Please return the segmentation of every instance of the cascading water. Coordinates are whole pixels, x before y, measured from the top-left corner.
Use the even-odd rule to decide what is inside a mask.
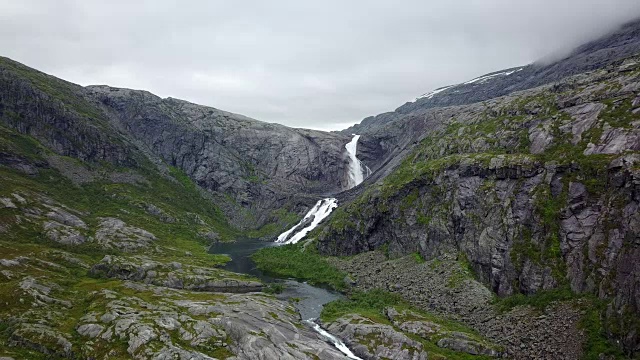
[[[349,165],[349,184],[348,189],[352,188],[358,185],[364,181],[365,177],[369,176],[371,172],[369,168],[365,164],[364,169],[362,162],[356,157],[357,151],[357,145],[360,135],[355,135],[355,133],[351,141],[344,146],[346,150],[350,160]]]
[[[333,210],[338,206],[336,198],[326,198],[318,201],[315,205],[304,217],[300,222],[290,229],[278,236],[276,243],[285,244],[294,244],[300,241],[311,231],[318,226],[320,222],[330,215]],[[371,174],[371,170],[356,157],[357,149],[357,145],[360,135],[354,135],[352,140],[344,146],[349,157],[348,180],[348,189],[352,188],[363,182],[365,178]],[[342,341],[325,330],[312,319],[306,320],[311,327],[350,359],[362,359],[355,355]]]
[[[328,340],[339,350],[349,358],[349,359],[362,360],[362,359],[354,354],[342,341],[325,330],[318,324],[312,319],[310,320],[305,320],[313,329]]]
[[[298,224],[278,236],[276,242],[283,244],[295,244],[301,240],[323,220],[337,207],[337,199],[333,198],[326,198],[317,202],[315,205]],[[344,146],[350,159],[349,164],[348,180],[349,189],[358,185],[364,181],[364,179],[370,175],[371,170],[356,157],[357,149],[357,145],[360,135],[354,135],[351,141]]]
[[[316,204],[305,216],[298,224],[287,231],[278,236],[276,242],[286,244],[295,244],[303,238],[331,213],[337,206],[337,199],[333,198],[326,198],[317,202]]]

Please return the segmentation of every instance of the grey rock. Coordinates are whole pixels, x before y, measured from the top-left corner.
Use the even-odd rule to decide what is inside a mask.
[[[0,206],[1,206],[5,208],[11,208],[15,209],[17,208],[10,198],[0,198]]]
[[[582,139],[581,135],[586,131],[593,127],[597,122],[599,113],[606,107],[599,103],[587,103],[563,110],[570,114],[575,118],[570,123],[560,127],[562,131],[570,132],[573,136],[572,142],[575,146]]]
[[[393,329],[394,328],[388,325],[374,323],[369,320],[358,315],[351,315],[338,319],[327,326],[328,331],[342,339],[352,350],[358,356],[369,359],[392,358],[402,360],[426,360],[429,356],[423,348],[422,344]]]
[[[480,343],[474,341],[470,339],[465,336],[460,336],[460,334],[451,334],[455,336],[450,337],[446,337],[439,340],[436,344],[440,347],[462,352],[468,353],[474,355],[483,355],[495,357],[500,354],[495,350],[487,347]]]
[[[7,267],[19,266],[21,264],[18,261],[10,259],[0,259],[0,265]]]
[[[538,127],[537,126],[529,129],[529,141],[531,142],[530,149],[531,154],[539,154],[544,152],[549,146],[553,142],[553,137],[551,134],[550,129],[543,127],[544,126]]]
[[[124,221],[116,218],[102,218],[99,224],[99,227],[95,234],[95,239],[97,243],[107,248],[116,248],[126,252],[131,252],[149,247],[156,239],[155,235],[143,229],[127,225]]]
[[[95,338],[99,336],[105,328],[101,325],[97,324],[83,324],[78,327],[77,330],[80,335],[91,338]]]

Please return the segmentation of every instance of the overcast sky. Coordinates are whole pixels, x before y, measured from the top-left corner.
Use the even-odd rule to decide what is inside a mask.
[[[0,54],[59,77],[82,85],[99,84],[148,90],[162,97],[174,97],[246,115],[257,119],[297,127],[324,129],[342,129],[368,116],[392,110],[421,94],[438,87],[464,81],[488,72],[531,62],[548,54],[571,48],[640,15],[640,0],[517,0],[313,1],[242,1],[171,1],[167,0],[127,1],[0,0]]]

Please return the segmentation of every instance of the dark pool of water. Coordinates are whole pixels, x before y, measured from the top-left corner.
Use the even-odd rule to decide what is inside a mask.
[[[276,282],[282,283],[286,287],[282,293],[276,296],[281,299],[294,300],[294,304],[304,320],[319,318],[324,304],[343,297],[340,293],[320,287],[310,285],[306,283],[291,279],[276,278],[265,274],[258,269],[250,256],[261,248],[278,245],[272,242],[266,242],[255,239],[240,239],[235,242],[227,243],[214,243],[209,250],[210,253],[219,254],[225,254],[231,257],[232,260],[226,264],[223,268],[229,271],[246,274],[256,277],[267,283]]]

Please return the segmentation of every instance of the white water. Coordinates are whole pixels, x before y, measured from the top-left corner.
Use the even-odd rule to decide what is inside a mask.
[[[332,343],[335,347],[349,358],[351,359],[362,360],[362,359],[354,354],[342,341],[326,331],[318,324],[313,321],[313,319],[305,320],[313,329]]]
[[[328,198],[318,201],[316,204],[305,216],[299,223],[287,231],[278,236],[276,242],[286,244],[295,244],[301,240],[323,220],[337,207],[337,199],[333,198]],[[313,220],[307,226],[300,230],[292,236],[288,238],[291,233],[301,224],[311,218],[313,215]]]
[[[370,175],[370,169],[365,166],[366,170],[363,169],[363,165],[356,155],[357,153],[357,143],[361,135],[355,135],[355,133],[351,141],[345,145],[346,150],[350,160],[349,165],[349,189],[354,187],[362,183],[365,177],[365,170],[366,172],[366,176]]]
[[[322,221],[338,206],[336,198],[326,198],[318,201],[315,205],[304,217],[300,222],[290,229],[278,236],[276,243],[285,244],[294,244],[300,241]],[[364,166],[356,156],[357,150],[357,145],[360,135],[355,135],[350,142],[344,145],[350,160],[348,178],[349,176],[348,189],[352,188],[363,182],[365,178],[371,174],[371,170],[366,165]],[[351,359],[362,360],[361,358],[356,356],[341,340],[326,331],[312,319],[305,321],[317,332],[333,344],[341,352]],[[295,230],[310,219],[312,219],[309,224],[292,235]]]

